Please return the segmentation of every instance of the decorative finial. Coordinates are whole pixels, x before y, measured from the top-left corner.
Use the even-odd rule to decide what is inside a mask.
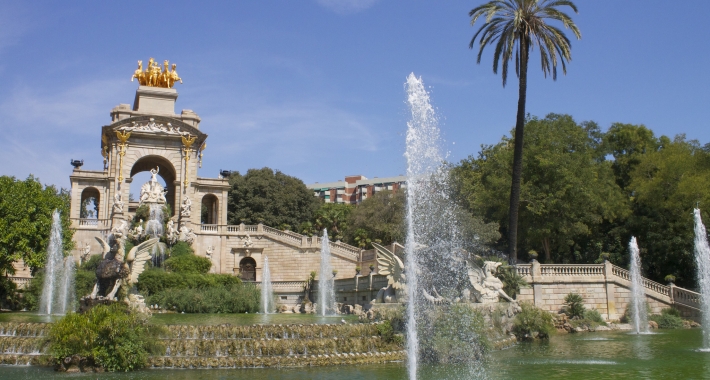
[[[141,60],[138,61],[138,66],[131,79],[131,81],[136,78],[141,86],[146,86],[168,88],[173,88],[174,84],[177,82],[183,83],[176,71],[176,64],[172,63],[172,72],[170,69],[169,61],[164,59],[162,72],[159,64],[151,57],[144,72],[143,69],[143,65]]]

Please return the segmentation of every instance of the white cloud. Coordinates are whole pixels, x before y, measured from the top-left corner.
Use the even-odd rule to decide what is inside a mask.
[[[317,0],[319,4],[339,14],[350,14],[360,12],[365,10],[373,6],[378,0]]]

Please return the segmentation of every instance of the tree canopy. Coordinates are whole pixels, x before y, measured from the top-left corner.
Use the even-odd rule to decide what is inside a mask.
[[[51,232],[53,210],[59,210],[61,216],[63,248],[66,255],[73,247],[72,237],[74,232],[70,229],[69,209],[70,201],[69,194],[58,190],[52,186],[43,186],[36,177],[30,176],[23,181],[7,176],[0,176],[0,270],[9,273],[13,272],[12,263],[20,259],[34,271],[44,266],[47,256],[46,252]]]
[[[320,202],[300,179],[285,174],[265,167],[261,169],[249,169],[245,175],[235,172],[229,178],[229,182],[232,188],[229,194],[228,215],[228,223],[233,224],[255,224],[262,223],[276,228],[294,230],[304,222],[312,220],[314,213],[318,208]]]

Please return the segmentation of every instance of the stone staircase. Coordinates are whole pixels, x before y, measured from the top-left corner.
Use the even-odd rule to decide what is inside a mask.
[[[48,346],[47,336],[49,328],[49,324],[45,323],[16,323],[9,322],[5,323],[0,323],[0,365],[49,365],[50,358],[46,353]]]

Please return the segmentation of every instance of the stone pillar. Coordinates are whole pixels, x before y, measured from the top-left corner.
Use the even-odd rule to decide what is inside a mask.
[[[605,284],[607,303],[607,320],[614,320],[618,319],[618,314],[616,309],[615,300],[615,287],[613,279],[612,264],[607,260],[605,260],[604,265],[604,272]]]
[[[537,307],[541,307],[544,305],[542,284],[540,283],[542,279],[541,269],[540,264],[537,260],[533,259],[531,266],[531,272],[533,291],[534,305]]]

